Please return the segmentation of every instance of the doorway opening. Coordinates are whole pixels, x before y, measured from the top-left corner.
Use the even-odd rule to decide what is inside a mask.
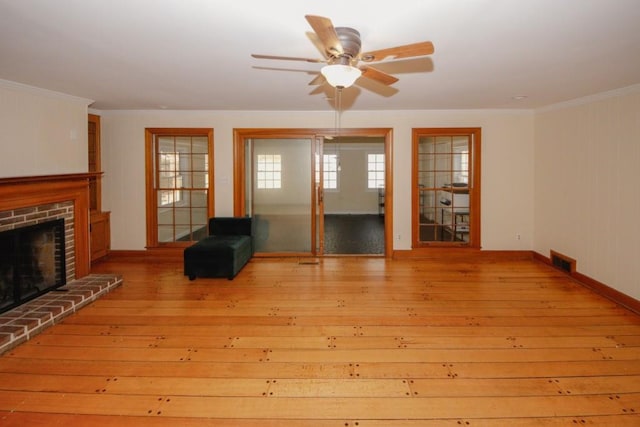
[[[383,255],[385,244],[384,224],[385,220],[384,204],[385,180],[385,146],[383,137],[341,137],[323,141],[323,160],[324,220],[324,253],[338,255]]]
[[[390,257],[392,253],[391,129],[344,129],[339,139],[328,136],[335,132],[331,129],[235,129],[234,134],[234,216],[253,216],[256,254],[260,256],[276,256],[369,255]]]

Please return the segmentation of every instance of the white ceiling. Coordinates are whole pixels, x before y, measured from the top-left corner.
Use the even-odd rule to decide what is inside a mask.
[[[400,0],[380,2],[353,0],[0,0],[0,79],[12,81],[94,100],[94,110],[127,109],[288,110],[332,110],[333,87],[309,85],[323,64],[253,59],[251,53],[318,58],[323,57],[310,38],[312,31],[304,16],[308,14],[330,17],[335,26],[349,26],[361,31],[363,52],[428,40],[436,46],[432,56],[375,65],[401,79],[390,88],[362,77],[354,87],[343,90],[342,109],[361,110],[462,109],[495,108],[536,108],[640,83],[640,0]],[[526,99],[512,99],[523,94]]]

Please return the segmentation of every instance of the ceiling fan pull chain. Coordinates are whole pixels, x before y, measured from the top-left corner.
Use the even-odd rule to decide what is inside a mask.
[[[337,170],[341,172],[341,166],[340,145],[341,123],[341,111],[342,113],[341,105],[342,87],[336,87],[336,119],[337,127],[336,131],[337,137],[336,143],[337,165]]]
[[[338,87],[336,89],[337,94],[336,95],[337,103],[337,107],[336,111],[337,115],[337,121],[338,137],[340,137],[341,125],[341,115],[342,111],[341,104],[342,88]]]

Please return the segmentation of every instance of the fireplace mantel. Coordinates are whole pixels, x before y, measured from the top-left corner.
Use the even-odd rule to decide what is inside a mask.
[[[10,177],[0,178],[0,186],[8,185],[44,182],[59,181],[61,182],[68,181],[88,180],[88,179],[100,176],[104,173],[101,172],[90,172],[86,173],[65,174],[51,175],[42,175],[18,177]]]
[[[76,279],[89,275],[90,269],[89,218],[89,179],[100,174],[90,173],[80,173],[78,174],[48,175],[21,177],[0,178],[0,212],[10,210],[61,202],[72,201],[74,205],[74,218],[75,268]]]

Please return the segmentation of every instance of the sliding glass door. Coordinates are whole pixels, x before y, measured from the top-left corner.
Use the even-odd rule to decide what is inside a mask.
[[[314,200],[313,139],[301,138],[257,138],[245,140],[245,156],[247,160],[246,193],[246,214],[254,218],[255,251],[261,253],[312,253],[314,248]]]
[[[326,253],[325,207],[327,199],[334,197],[333,207],[352,214],[359,209],[335,204],[335,194],[329,194],[338,184],[338,165],[335,147],[322,148],[332,140],[335,144],[334,129],[234,129],[234,216],[252,216],[254,225],[254,237],[256,254],[262,255],[307,256],[320,256]],[[367,138],[377,137],[383,146],[376,146],[375,160],[367,160],[370,167],[361,167],[362,183],[367,200],[370,204],[371,216],[384,227],[384,234],[381,238],[384,250],[370,251],[366,254],[383,254],[389,257],[392,252],[391,225],[393,221],[392,215],[391,168],[391,129],[382,128],[341,130],[345,136]],[[355,177],[343,175],[345,190]],[[364,155],[355,157],[360,163],[364,162]],[[344,239],[347,233],[340,233],[337,239]],[[343,197],[356,199],[352,193]],[[382,194],[385,202],[379,202]],[[342,254],[351,252],[328,252]]]

